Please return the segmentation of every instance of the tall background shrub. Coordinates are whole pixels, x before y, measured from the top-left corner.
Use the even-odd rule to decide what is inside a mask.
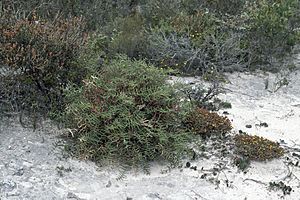
[[[10,102],[15,110],[19,111],[23,110],[38,111],[48,111],[52,109],[62,109],[63,101],[63,90],[69,82],[80,84],[82,79],[87,71],[79,65],[77,61],[81,50],[85,44],[86,36],[82,30],[84,26],[84,22],[81,18],[59,19],[54,21],[42,20],[7,18],[9,15],[2,15],[0,27],[0,64],[1,68],[0,75],[1,98]]]

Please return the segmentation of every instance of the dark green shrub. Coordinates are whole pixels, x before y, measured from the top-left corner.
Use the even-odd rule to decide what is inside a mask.
[[[251,160],[263,161],[281,157],[284,153],[284,149],[283,148],[279,146],[279,144],[259,136],[252,136],[245,134],[240,134],[235,136],[236,153],[242,156]]]
[[[183,11],[181,1],[183,0],[163,0],[165,1],[158,0],[154,0],[150,1],[146,0],[141,0],[141,11],[147,22],[147,23],[152,25],[153,26],[157,25],[162,21],[164,21],[170,18],[175,16],[182,11]]]
[[[69,102],[65,114],[67,126],[73,130],[74,143],[74,147],[81,157],[98,161],[108,159],[113,159],[129,165],[139,166],[156,159],[165,159],[174,162],[183,154],[186,147],[187,135],[181,124],[181,115],[179,101],[172,87],[166,84],[166,74],[162,71],[141,61],[131,61],[125,57],[121,57],[104,66],[99,73],[92,76],[84,81],[84,86],[80,88],[74,87],[66,91]]]
[[[114,25],[110,28],[113,28],[111,42],[109,46],[109,53],[113,55],[120,54],[125,54],[131,58],[142,58],[147,44],[147,39],[145,31],[145,22],[143,17],[138,14],[134,14],[136,15],[131,15],[124,18],[119,18],[115,20]]]
[[[246,11],[247,15],[245,41],[245,46],[251,54],[251,66],[256,69],[260,66],[268,70],[273,70],[274,65],[290,52],[293,47],[300,40],[298,39],[296,29],[299,25],[300,18],[299,13],[300,6],[298,0],[265,0],[261,1],[256,1],[248,6]],[[298,24],[294,22],[298,20]]]
[[[199,40],[203,40],[207,35],[212,34],[215,32],[216,27],[216,23],[214,15],[209,13],[206,13],[205,10],[198,10],[197,12],[191,15],[188,15],[184,13],[181,13],[177,15],[170,19],[170,23],[175,30],[178,34],[187,35],[193,40],[195,39]]]
[[[77,64],[76,60],[85,44],[85,39],[84,34],[81,29],[84,25],[83,21],[79,18],[75,18],[50,22],[51,21],[39,21],[38,23],[28,19],[14,20],[7,21],[4,15],[0,25],[0,63],[1,69],[0,74],[2,95],[14,104],[15,104],[18,110],[32,110],[48,111],[51,109],[62,109],[63,99],[62,89],[70,82],[80,83],[85,74],[85,69]]]

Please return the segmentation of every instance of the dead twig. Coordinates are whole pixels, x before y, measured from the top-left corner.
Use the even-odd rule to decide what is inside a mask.
[[[206,198],[197,193],[193,190],[190,191],[192,192],[197,196],[204,200],[210,200]]]

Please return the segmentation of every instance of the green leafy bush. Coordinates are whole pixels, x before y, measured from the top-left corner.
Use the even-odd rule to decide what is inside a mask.
[[[171,18],[170,22],[172,26],[173,26],[177,33],[181,34],[185,34],[189,36],[189,38],[194,39],[203,40],[207,35],[212,34],[213,34],[216,28],[216,23],[214,15],[210,13],[206,13],[205,10],[198,10],[197,12],[191,15],[188,15],[184,13],[181,13]]]
[[[66,91],[69,102],[65,113],[65,117],[68,127],[72,128],[75,141],[74,147],[81,157],[98,161],[112,158],[123,163],[130,165],[139,166],[144,164],[148,161],[162,158],[174,162],[183,154],[186,147],[187,134],[181,122],[181,115],[179,101],[172,87],[166,84],[166,74],[162,71],[141,61],[131,61],[124,57],[119,57],[103,67],[99,73],[92,76],[84,81],[84,86],[80,88],[74,87],[70,88]]]
[[[136,15],[131,15],[124,18],[119,18],[114,21],[114,25],[109,29],[113,29],[112,34],[111,42],[109,45],[109,53],[113,55],[120,54],[125,54],[131,58],[142,58],[143,53],[147,43],[147,39],[145,31],[145,22],[143,17],[138,14],[134,14]]]
[[[85,44],[85,36],[81,29],[84,25],[83,21],[79,18],[51,21],[41,21],[37,22],[27,19],[12,19],[7,20],[6,16],[2,16],[0,26],[0,64],[1,68],[0,75],[1,80],[0,89],[3,96],[16,105],[18,110],[38,110],[61,109],[63,96],[62,91],[65,86],[70,82],[79,84],[82,78],[85,74],[85,69],[80,66],[76,62],[81,50]]]
[[[251,64],[252,68],[264,67],[267,70],[273,70],[275,62],[280,61],[286,54],[290,52],[292,48],[299,40],[297,37],[297,33],[295,29],[299,26],[300,17],[298,13],[300,8],[299,1],[295,0],[271,0],[273,1],[264,0],[262,1],[256,1],[247,6],[246,15],[246,28],[245,41],[246,41],[245,45],[251,55]],[[298,20],[298,24],[294,22]]]
[[[279,144],[259,136],[252,136],[245,134],[240,134],[235,136],[236,153],[242,156],[251,160],[263,161],[281,157],[284,153],[284,149],[283,148],[279,146]]]
[[[162,21],[164,21],[175,16],[182,11],[183,11],[182,6],[181,0],[163,0],[165,1],[158,0],[154,0],[150,1],[146,0],[141,0],[140,3],[142,13],[146,20],[148,24],[151,24],[151,26],[155,26],[159,24]]]

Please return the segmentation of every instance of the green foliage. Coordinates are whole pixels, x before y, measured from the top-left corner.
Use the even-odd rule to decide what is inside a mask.
[[[16,17],[27,16],[34,18],[34,12],[43,18],[54,19],[74,16],[82,16],[87,23],[86,30],[98,30],[109,39],[106,48],[106,57],[112,57],[119,53],[125,54],[131,58],[144,59],[158,67],[179,69],[186,74],[207,74],[212,77],[219,73],[228,72],[260,69],[271,70],[282,68],[281,61],[300,40],[299,26],[300,22],[299,4],[298,0],[226,0],[167,0],[163,1],[159,0],[148,1],[144,0],[136,1],[128,0],[102,1],[92,0],[88,1],[80,0],[73,1],[67,0],[47,0],[39,1],[35,0],[23,1],[18,0],[4,2],[1,9],[13,13]]]
[[[212,34],[216,31],[216,25],[215,17],[213,14],[205,12],[205,10],[198,10],[197,12],[191,15],[188,15],[184,13],[181,13],[177,15],[170,20],[170,23],[178,34],[183,35],[188,35],[191,40],[194,41],[199,41],[197,42],[203,41],[206,36]]]
[[[252,55],[251,60],[252,67],[257,68],[257,65],[267,65],[267,67],[272,67],[273,62],[274,58],[281,58],[286,55],[299,40],[297,37],[297,33],[295,29],[299,24],[300,17],[298,13],[300,8],[299,1],[295,0],[273,0],[271,1],[265,0],[261,1],[256,1],[252,4],[249,5],[246,14],[247,24],[246,28],[247,32],[245,35],[246,44],[246,48],[248,48]],[[294,22],[298,20],[298,24]]]
[[[118,19],[114,22],[111,42],[109,46],[109,53],[114,54],[126,54],[128,57],[133,58],[142,58],[143,56],[142,55],[147,43],[147,38],[145,34],[145,27],[144,29],[145,24],[144,19],[141,15],[137,14],[129,16],[125,17],[127,18],[122,18]]]
[[[74,1],[56,0],[42,2],[38,3],[37,1],[32,0],[27,2],[16,1],[14,3],[6,5],[5,9],[9,10],[13,9],[12,13],[32,16],[32,13],[37,13],[44,18],[54,19],[58,16],[62,17],[73,16],[82,16],[87,22],[87,29],[92,30],[99,28],[110,41],[107,47],[106,56],[110,57],[118,53],[123,53],[132,58],[147,58],[155,65],[170,67],[187,71],[197,71],[201,73],[212,67],[205,64],[208,61],[198,59],[204,55],[196,55],[194,53],[213,45],[209,44],[201,46],[203,42],[206,36],[214,34],[217,21],[213,13],[206,12],[203,6],[198,7],[197,11],[189,13],[184,2],[180,0],[156,1],[116,1],[112,2],[100,1],[84,1],[78,0]],[[162,36],[152,32],[151,27],[162,29],[159,25],[164,21],[172,25],[171,29],[175,31],[179,38],[174,38],[174,44],[167,45],[166,52],[164,50],[162,55],[153,54],[153,49],[158,46],[154,42],[160,42]],[[167,36],[168,38],[161,45],[168,43],[172,36]],[[199,49],[194,49],[193,45],[202,47]],[[198,68],[193,68],[193,66],[201,66]],[[184,44],[188,40],[190,44]],[[157,40],[151,41],[158,36]],[[202,54],[212,54],[206,52]],[[177,41],[182,43],[176,44]],[[172,48],[168,50],[168,46]],[[189,47],[186,51],[185,47]],[[176,54],[176,58],[172,57]]]
[[[197,10],[201,8],[205,8],[208,10],[220,15],[227,15],[225,14],[235,15],[239,14],[243,9],[245,5],[246,1],[247,0],[201,0],[203,1],[195,0],[183,0],[182,3],[185,9],[190,13],[196,12]]]
[[[219,105],[221,107],[219,108],[226,109],[231,109],[232,108],[232,104],[230,102],[222,101],[221,101]]]
[[[161,21],[165,21],[175,16],[182,11],[183,11],[182,6],[181,0],[163,0],[165,1],[157,0],[150,0],[152,1],[145,0],[141,0],[141,5],[142,13],[146,20],[148,24],[150,24],[153,26],[159,25]]]
[[[139,166],[144,165],[147,161],[151,161],[157,159],[163,159],[175,162],[186,150],[187,132],[181,124],[181,116],[179,100],[172,87],[166,84],[166,74],[162,71],[148,65],[142,61],[132,61],[123,57],[119,57],[103,67],[99,73],[95,74],[84,81],[84,86],[79,88],[75,87],[70,88],[66,91],[69,102],[65,113],[65,117],[68,127],[72,128],[74,136],[75,142],[74,146],[81,157],[97,160],[113,159],[132,166]]]
[[[248,158],[238,157],[236,159],[235,157],[234,163],[241,171],[246,172],[247,169],[250,165],[250,160]]]
[[[284,153],[284,149],[283,148],[279,146],[279,144],[259,136],[252,136],[245,134],[240,134],[235,136],[236,153],[242,156],[251,160],[263,161],[281,157]]]
[[[131,0],[116,0],[112,1],[86,0],[25,0],[15,0],[13,1],[3,1],[2,6],[3,10],[9,11],[14,14],[18,18],[24,18],[31,15],[33,11],[42,18],[50,20],[56,19],[59,15],[61,18],[78,17],[82,17],[86,20],[87,24],[86,28],[89,30],[95,30],[109,22],[113,21],[116,17],[120,17],[125,16],[129,14],[131,9],[130,4]]]

